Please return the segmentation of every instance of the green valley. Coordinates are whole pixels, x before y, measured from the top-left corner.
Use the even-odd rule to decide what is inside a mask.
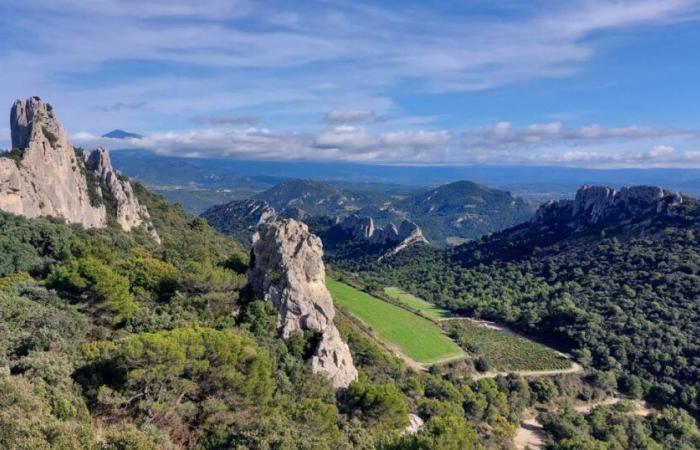
[[[398,347],[402,353],[421,364],[430,364],[460,357],[463,353],[457,345],[444,335],[436,324],[407,310],[383,301],[343,283],[327,278],[327,286],[336,304],[367,324],[377,333],[379,338],[391,345]]]
[[[384,287],[384,293],[390,298],[395,300],[410,309],[418,312],[422,315],[428,318],[437,320],[446,318],[452,315],[450,311],[436,306],[422,299],[400,289],[396,287]]]

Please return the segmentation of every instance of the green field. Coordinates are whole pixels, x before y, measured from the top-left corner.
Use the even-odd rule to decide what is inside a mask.
[[[387,296],[401,303],[410,309],[418,311],[426,317],[438,320],[452,316],[450,312],[444,309],[438,307],[422,299],[395,287],[387,287],[383,289]]]
[[[371,327],[380,339],[399,348],[406,356],[422,364],[429,364],[459,356],[463,354],[458,345],[445,336],[436,324],[405,309],[378,299],[347,285],[327,278],[327,284],[335,303]]]
[[[567,369],[571,367],[571,362],[548,347],[530,340],[511,332],[491,329],[476,324],[468,319],[462,320],[451,320],[441,322],[443,329],[466,350],[475,357],[481,357],[487,361],[491,370],[500,371],[531,371]]]

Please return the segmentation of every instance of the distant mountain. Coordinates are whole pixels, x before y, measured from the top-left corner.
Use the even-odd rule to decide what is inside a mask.
[[[125,139],[129,138],[140,139],[144,137],[139,134],[129,132],[119,129],[115,129],[101,136],[104,138],[121,139]]]
[[[508,192],[490,188],[470,181],[458,181],[410,196],[392,204],[392,209],[401,211],[424,229],[427,238],[438,245],[455,244],[506,228],[529,219],[535,211],[536,205],[513,196]]]
[[[342,189],[331,184],[317,181],[297,179],[283,182],[255,196],[256,199],[265,201],[284,216],[302,219],[311,216],[345,216],[353,212],[368,206],[381,204],[388,200],[388,196],[377,192],[367,191],[359,191],[355,192]]]
[[[314,227],[312,223],[323,217],[329,218],[331,224],[353,215],[372,220],[373,226],[386,227],[390,224],[400,224],[406,221],[416,224],[430,243],[439,246],[457,245],[527,220],[533,215],[536,206],[509,193],[466,181],[457,182],[432,189],[419,189],[409,193],[403,192],[391,194],[363,189],[345,189],[329,183],[307,180],[289,180],[281,183],[253,197],[254,200],[263,201],[283,217],[299,219],[311,224],[312,230],[323,229]],[[221,221],[227,216],[229,221],[246,223],[247,219],[245,208],[234,202],[208,210],[204,216],[217,222]]]
[[[700,169],[683,168],[679,169],[595,169],[554,166],[515,166],[455,165],[446,166],[357,164],[340,162],[271,161],[240,160],[225,158],[190,158],[162,155],[144,149],[136,150],[121,150],[113,157],[116,167],[128,176],[133,177],[131,170],[139,171],[144,160],[148,158],[148,168],[163,177],[172,180],[172,184],[185,185],[191,178],[190,172],[177,170],[180,166],[190,166],[198,170],[221,175],[234,173],[239,177],[266,178],[278,182],[282,179],[307,179],[330,182],[335,185],[348,182],[354,184],[371,183],[400,185],[418,188],[441,185],[461,180],[468,180],[494,188],[509,191],[520,197],[540,201],[571,197],[582,184],[605,185],[620,188],[625,185],[659,185],[691,195],[700,196]],[[233,182],[229,182],[228,187],[237,187]]]

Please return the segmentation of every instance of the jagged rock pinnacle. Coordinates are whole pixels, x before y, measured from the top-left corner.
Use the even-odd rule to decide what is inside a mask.
[[[325,268],[322,260],[323,252],[321,240],[309,231],[305,224],[291,219],[281,219],[274,222],[262,225],[253,238],[251,266],[248,272],[248,279],[251,290],[257,297],[272,302],[278,310],[279,324],[279,333],[286,338],[296,332],[312,330],[320,334],[320,339],[312,359],[312,369],[329,377],[335,389],[347,387],[358,376],[348,346],[342,339],[333,322],[335,312],[331,296],[325,285]]]
[[[107,189],[116,203],[117,222],[126,232],[143,224],[157,241],[158,239],[145,206],[139,204],[128,181],[119,179],[110,162],[108,152],[104,149],[98,150],[86,158],[70,144],[66,132],[56,118],[53,108],[38,97],[31,97],[23,102],[18,99],[12,107],[10,118],[13,150],[10,155],[0,155],[0,174],[0,210],[28,217],[51,216],[62,218],[71,223],[78,223],[88,228],[106,227],[108,220],[102,188]],[[101,186],[91,184],[87,171],[94,171],[101,182]]]

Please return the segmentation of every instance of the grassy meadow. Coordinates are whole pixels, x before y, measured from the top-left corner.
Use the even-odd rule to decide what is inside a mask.
[[[443,319],[451,316],[450,312],[444,309],[438,307],[422,299],[404,291],[396,287],[384,287],[384,292],[389,298],[393,299],[411,309],[419,312],[426,317],[437,320]]]
[[[448,338],[435,323],[427,319],[400,307],[381,300],[347,285],[331,279],[327,279],[327,285],[336,304],[369,326],[378,337],[387,343],[398,348],[401,352],[418,363],[429,364],[452,358],[461,356],[463,353],[459,346]]]

